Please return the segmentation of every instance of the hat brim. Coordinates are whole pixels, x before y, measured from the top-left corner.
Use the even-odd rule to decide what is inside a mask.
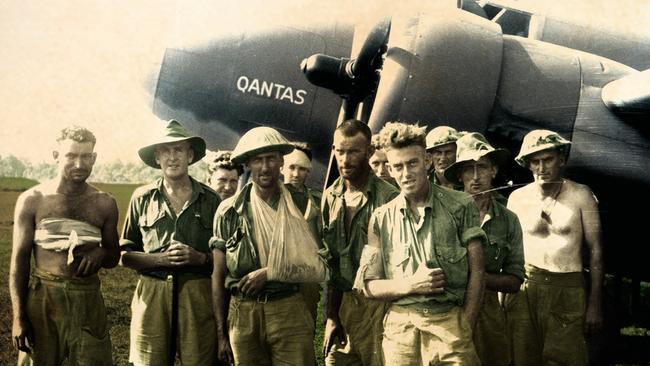
[[[145,164],[156,169],[161,169],[160,165],[156,162],[155,153],[156,146],[168,143],[183,141],[189,141],[194,153],[193,160],[188,164],[191,165],[200,160],[206,155],[206,144],[204,140],[198,136],[188,137],[171,137],[167,136],[162,138],[159,142],[143,147],[138,150],[138,155]]]
[[[456,144],[456,140],[452,141],[450,141],[434,145],[430,146],[428,146],[424,149],[428,152],[429,152],[434,149],[440,147],[445,146],[451,144]]]
[[[510,155],[507,150],[498,148],[498,149],[487,151],[483,154],[477,156],[477,160],[471,159],[464,159],[456,162],[451,165],[444,171],[444,175],[446,179],[453,183],[458,185],[462,185],[463,183],[459,178],[460,170],[465,162],[473,161],[477,161],[483,157],[487,157],[498,167],[502,166],[507,160]]]
[[[291,144],[275,144],[273,145],[269,145],[246,151],[240,154],[235,155],[231,155],[231,161],[236,164],[243,164],[247,163],[250,158],[256,155],[271,152],[277,151],[284,155],[288,154],[294,150],[294,146]]]
[[[543,151],[556,149],[560,150],[564,150],[564,153],[566,153],[568,148],[571,144],[571,142],[559,142],[554,144],[552,143],[543,144],[531,149],[524,154],[520,153],[515,159],[516,163],[523,167],[526,168],[528,167],[528,158],[532,155]]]

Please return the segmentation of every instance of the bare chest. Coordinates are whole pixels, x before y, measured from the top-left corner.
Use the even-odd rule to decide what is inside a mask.
[[[94,194],[85,194],[84,195],[71,197],[60,195],[45,197],[36,214],[36,223],[43,219],[56,217],[67,218],[83,221],[98,227],[103,227],[104,215]]]

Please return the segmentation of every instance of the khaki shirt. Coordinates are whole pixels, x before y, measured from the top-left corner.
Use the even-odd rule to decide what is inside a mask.
[[[482,227],[486,234],[488,239],[487,243],[484,247],[484,255],[486,272],[496,274],[500,273],[513,275],[524,281],[524,257],[522,231],[518,218],[513,212],[509,210],[498,200],[497,196],[492,195],[490,208],[488,212],[489,218],[483,222]]]
[[[345,185],[344,180],[340,177],[325,191],[322,203],[323,231],[323,239],[330,252],[329,266],[331,270],[331,276],[329,284],[340,291],[351,291],[359,264],[363,248],[367,243],[367,231],[370,216],[375,209],[396,197],[400,193],[397,189],[370,171],[367,183],[362,191],[363,195],[361,203],[351,219],[350,233],[346,235],[345,220],[346,209],[344,197]]]
[[[155,182],[138,188],[133,194],[129,206],[120,242],[120,247],[148,253],[155,253],[164,251],[174,240],[184,243],[201,252],[209,252],[209,242],[212,231],[212,220],[221,199],[212,189],[190,177],[193,194],[177,217],[170,203],[163,193],[163,178],[159,179]],[[158,277],[167,275],[167,271],[152,271],[147,273]]]
[[[234,292],[240,279],[249,273],[261,268],[258,251],[253,238],[253,220],[250,205],[250,196],[253,185],[251,181],[233,196],[223,201],[214,217],[214,229],[210,244],[212,250],[217,249],[225,253],[228,272],[224,286]],[[261,293],[270,295],[275,294],[296,292],[298,288],[297,284],[284,283],[275,281],[268,281]],[[320,212],[315,208],[306,220],[321,249],[320,254],[327,257],[327,252],[320,240]],[[306,207],[306,201],[303,193],[296,190],[289,190],[295,204],[304,214]],[[277,206],[277,199],[271,206]]]
[[[425,296],[421,295],[407,296],[396,301],[395,304],[426,310],[436,313],[447,311],[456,305],[461,306],[464,302],[469,270],[466,245],[472,240],[477,239],[485,242],[485,234],[479,225],[479,213],[472,198],[467,194],[446,189],[434,184],[430,183],[424,215],[419,223],[415,221],[404,195],[400,194],[396,199],[376,210],[371,218],[370,227],[380,240],[381,260],[374,262],[374,266],[369,266],[364,279],[398,279],[412,276],[422,264],[431,268],[441,267],[445,275],[445,290],[443,294]]]

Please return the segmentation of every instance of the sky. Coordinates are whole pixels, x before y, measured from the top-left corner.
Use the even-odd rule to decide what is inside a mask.
[[[89,128],[97,137],[98,163],[119,159],[126,162],[138,160],[136,152],[143,138],[157,123],[152,111],[152,98],[147,88],[159,68],[165,47],[174,41],[175,30],[183,26],[185,38],[193,25],[197,39],[208,34],[196,24],[206,24],[201,21],[179,24],[179,19],[209,18],[224,28],[233,27],[248,28],[260,26],[271,18],[280,18],[286,9],[296,3],[289,1],[275,1],[273,7],[263,6],[264,1],[246,1],[246,8],[239,2],[227,1],[179,2],[167,0],[110,0],[22,1],[0,0],[0,86],[0,156],[12,155],[36,162],[51,161],[51,152],[57,133],[66,126],[76,124]],[[304,2],[297,6],[304,6],[307,15],[310,3]]]
[[[199,40],[209,37],[209,30],[202,28],[206,23],[226,29],[250,29],[263,26],[273,19],[282,19],[290,8],[294,15],[297,7],[307,23],[314,17],[343,16],[355,12],[366,15],[367,2],[358,0],[308,1],[271,0],[267,1],[257,0],[230,1],[114,0],[82,0],[32,1],[0,0],[0,118],[0,156],[13,155],[36,162],[51,161],[51,149],[56,135],[60,129],[71,124],[79,124],[92,130],[99,139],[96,148],[99,163],[116,160],[136,161],[138,148],[157,122],[151,111],[152,99],[148,89],[159,67],[166,46],[175,43],[178,29],[183,29],[184,38],[191,34]],[[393,12],[409,8],[402,2],[383,0],[378,2],[384,11]],[[457,0],[444,0],[454,4]]]

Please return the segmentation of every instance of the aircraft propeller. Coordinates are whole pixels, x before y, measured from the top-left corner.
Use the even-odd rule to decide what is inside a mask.
[[[344,119],[352,118],[359,103],[376,90],[379,79],[379,71],[383,62],[382,56],[386,52],[391,23],[390,18],[384,18],[371,29],[356,57],[350,59],[342,57],[334,57],[320,53],[312,55],[301,62],[301,69],[308,81],[317,86],[332,90],[343,99]]]

